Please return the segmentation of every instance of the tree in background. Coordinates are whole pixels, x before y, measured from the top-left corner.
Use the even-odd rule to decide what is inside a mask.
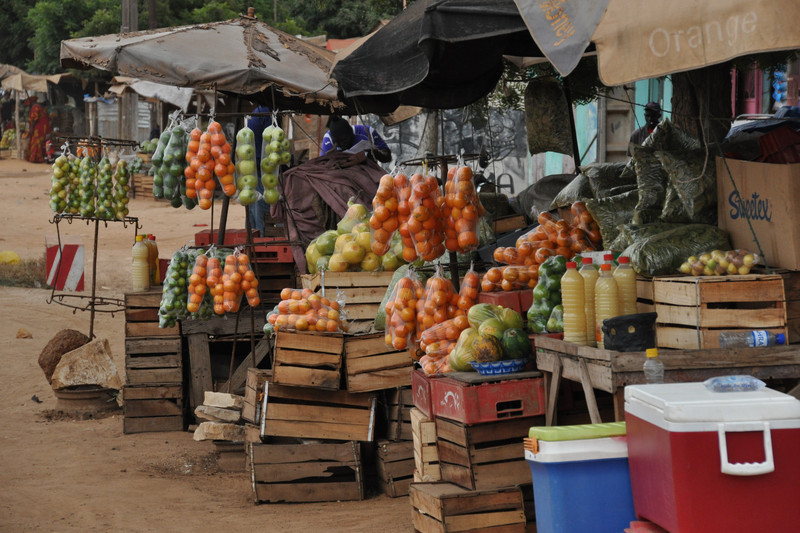
[[[33,57],[33,51],[29,46],[28,41],[33,33],[32,29],[26,21],[26,15],[29,8],[35,3],[31,0],[3,0],[3,7],[0,11],[0,26],[3,30],[0,34],[0,63],[9,64],[23,68],[29,59]]]

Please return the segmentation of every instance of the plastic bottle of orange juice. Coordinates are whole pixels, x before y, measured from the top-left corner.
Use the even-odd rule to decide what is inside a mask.
[[[612,274],[610,263],[604,263],[601,267],[600,275],[595,286],[595,318],[596,324],[595,329],[596,335],[597,347],[603,348],[603,339],[602,326],[605,319],[614,317],[619,315],[618,309],[618,294],[617,285]]]
[[[587,345],[587,336],[584,300],[584,279],[578,271],[576,263],[571,261],[566,263],[566,271],[561,280],[561,289],[563,309],[563,319],[564,341],[582,345]]]
[[[144,235],[137,235],[135,244],[132,249],[132,291],[139,292],[148,290],[150,286],[149,280],[148,248],[144,241]]]
[[[595,290],[596,282],[600,274],[593,264],[593,259],[586,257],[582,259],[582,266],[579,272],[584,280],[584,304],[586,321],[587,345],[592,347],[596,346],[596,338],[595,331],[596,327],[595,316]]]
[[[158,248],[155,235],[151,234],[148,234],[148,238],[150,247],[150,270],[151,278],[150,282],[151,286],[160,285],[161,283],[159,256]]]
[[[631,268],[629,257],[623,256],[618,257],[618,266],[614,269],[613,276],[617,284],[619,315],[637,314],[636,272]]]

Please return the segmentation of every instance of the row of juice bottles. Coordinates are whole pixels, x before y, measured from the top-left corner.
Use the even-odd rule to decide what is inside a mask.
[[[151,234],[137,235],[135,243],[132,249],[132,288],[133,292],[139,292],[148,290],[152,286],[161,285],[160,265],[155,235]]]
[[[630,264],[629,258],[624,256],[618,257],[618,265],[613,268],[613,254],[606,254],[598,272],[591,258],[583,258],[581,268],[574,262],[568,262],[566,271],[561,280],[564,340],[577,344],[603,348],[603,337],[602,326],[604,320],[613,317],[637,313],[636,275]]]

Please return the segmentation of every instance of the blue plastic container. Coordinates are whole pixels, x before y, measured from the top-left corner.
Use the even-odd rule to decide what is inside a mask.
[[[627,440],[624,434],[624,423],[578,426],[569,426],[542,428],[531,428],[530,435],[535,439],[537,451],[525,450],[525,456],[531,470],[532,476],[537,529],[538,533],[620,533],[636,519],[633,502],[627,454]],[[537,429],[543,430],[537,437]],[[559,440],[542,440],[546,438],[553,438]],[[610,433],[614,436],[601,436]]]

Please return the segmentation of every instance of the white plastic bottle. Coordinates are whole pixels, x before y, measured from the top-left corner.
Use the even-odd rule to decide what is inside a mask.
[[[150,287],[149,265],[148,260],[149,252],[146,244],[145,244],[143,235],[137,235],[135,244],[132,249],[132,288],[133,292],[140,292],[148,290]]]
[[[618,308],[618,294],[616,282],[613,277],[610,263],[604,263],[601,267],[600,275],[596,282],[595,289],[595,328],[597,347],[602,349],[604,336],[602,330],[603,320],[619,315]]]
[[[663,362],[659,359],[657,348],[648,348],[646,351],[646,359],[643,365],[643,369],[645,377],[646,383],[652,384],[664,383],[664,369]]]
[[[621,255],[618,259],[618,265],[613,272],[613,276],[617,284],[619,304],[619,315],[625,315],[634,314],[638,312],[637,307],[636,272],[631,268],[629,258]]]
[[[595,267],[591,258],[586,257],[582,259],[582,265],[579,272],[584,280],[584,305],[586,321],[587,343],[588,346],[595,347],[597,342],[595,332],[596,327],[595,322],[595,287],[599,272]]]
[[[561,289],[563,309],[563,319],[564,341],[582,345],[587,345],[587,336],[584,297],[585,297],[584,280],[578,271],[576,263],[571,261],[566,263],[566,271],[561,280]]]

